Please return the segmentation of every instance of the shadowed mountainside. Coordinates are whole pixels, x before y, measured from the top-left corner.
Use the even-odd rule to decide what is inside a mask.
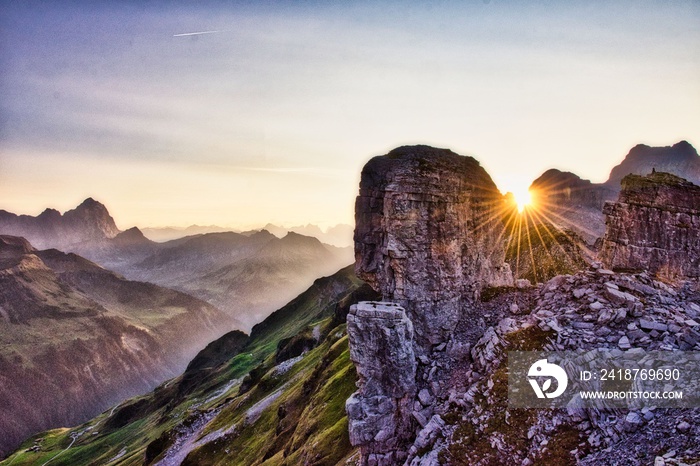
[[[79,256],[52,250],[37,251],[23,238],[0,235],[0,402],[3,414],[0,418],[0,451],[6,452],[29,434],[51,427],[74,424],[85,420],[118,401],[148,390],[164,380],[180,372],[202,343],[224,333],[230,320],[221,311],[202,301],[182,293],[147,283],[129,281]]]
[[[317,277],[330,274],[352,262],[352,252],[349,248],[341,249],[323,244],[315,238],[290,233],[280,239],[264,230],[250,236],[234,233],[213,233],[164,243],[156,252],[135,264],[114,264],[114,268],[129,278],[148,281],[183,291],[213,304],[241,323],[241,329],[247,330],[312,284]]]

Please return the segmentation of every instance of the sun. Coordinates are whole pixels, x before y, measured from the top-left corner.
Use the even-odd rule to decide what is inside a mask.
[[[518,212],[521,213],[528,207],[532,206],[532,197],[530,191],[526,188],[524,189],[516,190],[512,191],[513,196],[516,204]]]

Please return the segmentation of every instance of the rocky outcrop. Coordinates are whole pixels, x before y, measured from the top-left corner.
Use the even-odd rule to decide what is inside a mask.
[[[413,325],[402,308],[396,304],[383,302],[361,302],[351,307],[347,319],[347,330],[350,343],[350,356],[357,370],[359,389],[346,402],[349,424],[350,441],[355,446],[360,446],[364,463],[369,466],[388,466],[402,463],[406,457],[407,441],[415,434],[411,417],[412,400],[416,390],[416,361],[413,349]]]
[[[442,464],[612,464],[609,459],[631,448],[636,457],[616,464],[641,464],[635,458],[652,458],[665,450],[667,432],[655,426],[682,426],[674,441],[684,449],[683,459],[697,457],[700,445],[685,434],[695,425],[697,416],[659,410],[620,410],[611,414],[572,406],[560,411],[509,410],[507,351],[607,349],[614,350],[697,350],[700,346],[697,318],[700,312],[700,293],[697,279],[669,286],[657,277],[697,278],[700,255],[700,188],[676,176],[658,173],[645,177],[633,175],[624,178],[619,202],[606,204],[607,228],[601,256],[608,268],[595,261],[586,271],[583,263],[576,263],[570,275],[558,275],[536,286],[490,288],[481,294],[484,285],[512,283],[504,277],[502,236],[508,235],[492,214],[497,200],[492,181],[475,160],[444,151],[421,146],[401,148],[371,160],[363,170],[356,210],[356,272],[388,300],[397,303],[407,311],[382,303],[364,303],[348,315],[348,333],[352,360],[357,365],[360,389],[347,402],[351,442],[361,447],[363,464],[437,465]],[[553,206],[567,203],[599,208],[607,188],[591,193],[589,182],[561,174],[576,191],[547,186]],[[414,365],[410,364],[407,330],[411,323],[415,326]],[[550,225],[524,225],[529,237],[545,234]],[[555,253],[554,247],[541,251],[526,251],[532,259]],[[523,259],[517,251],[513,255],[516,265]]]
[[[363,168],[356,206],[355,254],[357,275],[383,295],[384,300],[395,302],[403,306],[414,325],[418,345],[425,348],[445,342],[462,314],[468,313],[485,285],[504,285],[513,283],[510,269],[504,262],[504,253],[501,241],[503,228],[498,209],[503,205],[502,196],[489,176],[475,159],[458,155],[448,150],[422,146],[406,146],[393,150],[389,154],[371,159]]]
[[[644,272],[636,274],[615,273],[594,263],[587,271],[555,277],[547,283],[531,290],[511,292],[506,301],[528,302],[529,313],[506,316],[484,332],[484,336],[472,347],[470,364],[466,369],[452,362],[444,365],[450,368],[442,378],[452,381],[452,396],[436,400],[436,411],[449,413],[442,417],[450,421],[442,428],[443,437],[438,436],[427,453],[425,448],[415,464],[422,464],[432,451],[443,449],[441,462],[428,464],[463,465],[508,464],[525,465],[554,464],[619,465],[674,464],[694,464],[700,452],[700,443],[695,435],[699,425],[696,410],[637,409],[600,410],[592,406],[582,407],[571,405],[559,410],[513,409],[509,408],[507,365],[509,351],[573,351],[607,349],[611,351],[634,349],[646,351],[697,351],[700,347],[698,289],[693,285],[669,286]],[[654,459],[672,451],[676,452],[665,458],[668,462],[655,463]],[[470,322],[460,322],[458,330]]]
[[[657,172],[647,176],[629,175],[622,180],[622,189],[618,202],[606,204],[604,211],[607,217],[607,229],[600,255],[606,266],[614,270],[643,270],[672,279],[700,276],[700,187],[674,175]]]

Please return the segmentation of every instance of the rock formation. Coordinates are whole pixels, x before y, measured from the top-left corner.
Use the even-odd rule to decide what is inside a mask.
[[[412,399],[416,390],[416,362],[413,349],[413,325],[402,308],[395,304],[376,302],[362,302],[351,307],[347,320],[348,335],[351,341],[350,356],[357,370],[360,390],[354,393],[345,404],[348,414],[350,439],[353,445],[359,445],[369,466],[389,466],[402,462],[405,458],[406,443],[413,435],[411,416]]]
[[[500,240],[504,228],[498,210],[504,200],[490,177],[475,159],[458,155],[450,151],[423,146],[405,146],[370,160],[363,169],[356,206],[355,252],[357,275],[383,295],[383,299],[403,306],[414,325],[418,344],[427,347],[445,342],[462,314],[470,311],[469,303],[474,302],[485,285],[504,285],[513,283],[510,269],[504,262],[503,246]]]
[[[616,270],[644,270],[672,279],[700,276],[700,187],[671,174],[657,172],[647,176],[629,175],[622,180],[622,189],[618,202],[608,202],[603,210],[607,216],[607,228],[600,256],[607,267]]]

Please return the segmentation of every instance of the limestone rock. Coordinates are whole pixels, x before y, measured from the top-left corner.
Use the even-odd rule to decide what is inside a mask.
[[[675,279],[700,276],[700,187],[673,175],[657,172],[647,176],[629,175],[622,180],[622,189],[618,202],[605,204],[604,212],[607,216],[607,228],[600,255],[606,267],[617,270],[643,270],[668,278]]]
[[[512,285],[512,277],[508,265],[504,263],[504,253],[500,238],[504,227],[498,212],[502,197],[491,178],[475,159],[458,155],[450,151],[423,146],[406,146],[393,150],[389,154],[371,159],[363,168],[356,206],[355,254],[357,275],[383,295],[384,300],[397,302],[404,307],[415,328],[417,341],[423,345],[434,345],[446,341],[462,313],[468,312],[484,285]]]
[[[404,445],[413,433],[414,423],[411,419],[411,406],[416,389],[415,384],[416,361],[413,349],[413,325],[402,308],[395,304],[382,302],[362,302],[352,306],[347,317],[347,328],[351,357],[359,376],[358,389],[346,402],[349,424],[350,441],[355,446],[360,446],[364,460],[369,461],[370,456],[377,465],[396,464],[405,450]]]

